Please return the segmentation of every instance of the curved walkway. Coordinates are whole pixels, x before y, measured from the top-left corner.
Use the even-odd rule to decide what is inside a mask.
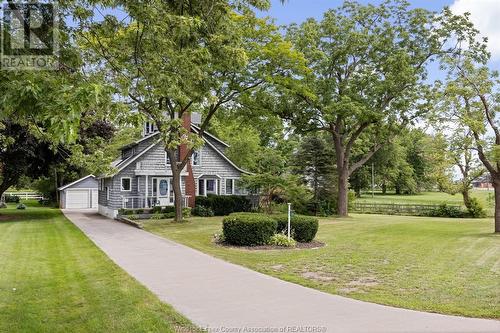
[[[196,324],[213,332],[229,333],[258,332],[289,332],[293,333],[340,332],[468,332],[500,332],[500,321],[475,319],[427,313],[384,306],[355,300],[325,293],[281,280],[226,262],[179,244],[87,211],[64,211],[65,215],[116,263],[153,292],[163,301],[170,304]]]

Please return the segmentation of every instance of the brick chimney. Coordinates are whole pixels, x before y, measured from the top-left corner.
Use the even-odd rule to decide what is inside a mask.
[[[185,195],[190,197],[188,201],[188,206],[194,209],[195,203],[195,181],[191,162],[187,162],[186,169],[188,174],[185,178]],[[185,112],[182,117],[183,127],[190,132],[191,130],[191,113]],[[186,145],[184,144],[180,146],[180,157],[182,161],[186,155],[188,150]]]

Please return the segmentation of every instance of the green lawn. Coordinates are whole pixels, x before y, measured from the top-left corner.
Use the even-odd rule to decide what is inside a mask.
[[[451,195],[447,193],[439,192],[426,192],[410,195],[397,195],[393,193],[382,194],[381,192],[375,192],[375,196],[373,198],[371,192],[363,192],[361,198],[356,199],[357,202],[377,203],[424,204],[439,204],[444,203],[458,205],[463,205],[463,197],[459,194]],[[471,190],[471,196],[476,198],[487,208],[493,207],[494,203],[493,191],[483,190]]]
[[[191,218],[190,222],[175,224],[169,221],[143,221],[146,229],[156,234],[179,242],[228,261],[286,280],[328,292],[367,301],[419,310],[476,317],[500,318],[500,235],[492,235],[493,225],[492,219],[452,219],[353,214],[353,218],[333,219],[322,219],[317,239],[328,245],[320,249],[256,251],[221,247],[213,244],[211,240],[213,233],[221,231],[221,218]]]
[[[155,296],[112,262],[105,255],[56,209],[33,207],[29,207],[24,211],[9,208],[0,210],[0,332],[173,332],[181,330],[188,332],[194,327],[188,321],[169,306],[160,302]]]

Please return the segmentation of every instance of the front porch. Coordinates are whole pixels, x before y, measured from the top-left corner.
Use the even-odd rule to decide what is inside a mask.
[[[174,196],[122,196],[121,207],[123,209],[148,209],[157,206],[165,207],[166,206],[174,206]],[[182,198],[182,207],[188,207],[191,196],[183,195]]]

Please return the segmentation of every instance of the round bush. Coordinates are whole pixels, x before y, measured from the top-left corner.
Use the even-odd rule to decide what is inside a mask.
[[[319,225],[318,221],[315,217],[298,215],[293,215],[291,219],[291,232],[295,240],[299,242],[311,242],[314,238],[318,230]],[[288,217],[285,213],[285,215],[281,215],[271,216],[277,221],[277,232],[280,233],[282,232],[286,234],[288,225]]]
[[[265,215],[257,214],[231,214],[231,215],[223,219],[223,233],[225,241],[231,244],[244,246],[261,245],[268,244],[271,238],[275,234],[277,227],[277,222],[273,219]]]

